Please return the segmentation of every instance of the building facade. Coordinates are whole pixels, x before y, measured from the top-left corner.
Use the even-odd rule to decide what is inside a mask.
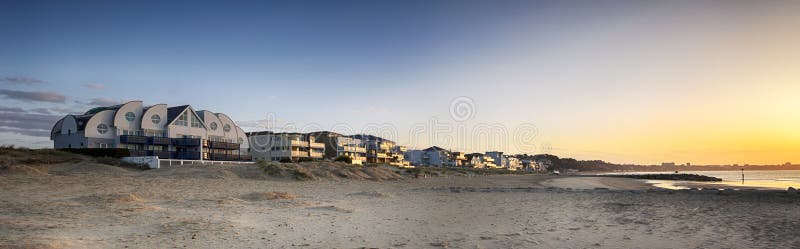
[[[169,107],[164,103],[145,107],[141,101],[132,101],[119,105],[93,108],[82,115],[68,115],[56,122],[51,131],[50,139],[54,141],[54,148],[127,148],[133,156],[156,156],[162,159],[207,160],[222,161],[250,161],[249,146],[245,133],[225,114],[206,111],[196,111],[189,105]]]
[[[479,168],[483,168],[494,169],[499,168],[494,162],[494,158],[491,157],[480,153],[473,153],[465,155],[467,159],[465,163],[467,167]]]
[[[405,153],[405,157],[411,165],[416,166],[427,166],[436,167],[455,166],[455,161],[452,153],[448,150],[435,146],[422,150],[409,150]]]
[[[397,166],[408,166],[409,164],[405,160],[404,154],[407,150],[405,146],[399,146],[393,141],[373,135],[352,135],[351,138],[357,139],[363,142],[366,148],[366,163],[387,164]]]
[[[325,148],[324,144],[317,142],[315,137],[311,134],[291,133],[275,133],[266,131],[260,132],[252,132],[247,134],[251,147],[251,154],[255,160],[278,161],[290,161],[294,162],[301,161],[310,161],[323,159],[325,152]]]
[[[352,164],[362,164],[367,162],[367,145],[360,139],[328,131],[322,131],[320,132],[313,132],[308,134],[313,136],[316,142],[322,144],[324,147],[324,153],[323,158],[332,160],[338,157],[343,156],[350,157]]]

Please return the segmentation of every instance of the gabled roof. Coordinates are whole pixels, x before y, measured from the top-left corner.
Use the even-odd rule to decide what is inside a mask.
[[[374,141],[385,142],[383,141],[389,142],[393,142],[393,141],[380,137],[372,135],[366,134],[355,134],[357,135],[353,135],[347,136],[353,138],[360,139],[366,141]]]
[[[184,105],[180,106],[172,107],[167,108],[167,115],[168,117],[167,124],[171,124],[174,120],[175,119],[188,108],[189,108],[189,105]]]
[[[316,136],[323,136],[338,137],[345,136],[343,135],[335,132],[329,131],[318,131],[316,132],[312,132],[308,133],[309,135]]]
[[[84,131],[86,126],[88,122],[94,115],[95,114],[90,114],[92,115],[78,115],[74,116],[76,120],[77,127],[77,131]]]
[[[192,112],[192,115],[195,115],[200,123],[202,127],[202,128],[207,129],[207,126],[204,121],[190,106],[191,105],[181,105],[183,106],[179,106],[167,108],[167,112],[168,120],[167,125],[171,125],[176,118],[180,116],[183,112],[187,110],[187,109]]]
[[[196,111],[196,112],[201,119],[205,120],[205,116],[204,113],[208,110],[200,110]],[[210,112],[209,110],[208,112]],[[213,113],[212,111],[211,113]]]
[[[448,151],[449,153],[449,150],[444,149],[437,146],[433,146],[431,147],[430,147],[424,150],[425,151]]]

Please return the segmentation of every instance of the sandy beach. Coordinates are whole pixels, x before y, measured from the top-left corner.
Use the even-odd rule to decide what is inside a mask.
[[[781,191],[678,191],[654,190],[642,181],[618,178],[527,175],[504,175],[469,177],[458,176],[392,180],[358,180],[324,179],[301,181],[265,177],[256,166],[195,166],[144,171],[97,164],[76,164],[35,167],[0,173],[0,248],[796,248],[800,247],[800,195],[791,195]]]

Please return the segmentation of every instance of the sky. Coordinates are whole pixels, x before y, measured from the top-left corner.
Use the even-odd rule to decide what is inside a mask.
[[[195,1],[164,3],[160,1],[0,1],[0,143],[37,148],[53,146],[47,134],[55,121],[69,113],[81,113],[93,107],[140,99],[147,104],[187,105],[230,115],[245,130],[307,131],[322,130],[380,135],[417,149],[433,145],[466,152],[547,153],[580,159],[596,159],[619,163],[656,164],[667,162],[702,164],[780,164],[800,161],[800,14],[800,1],[284,1]]]

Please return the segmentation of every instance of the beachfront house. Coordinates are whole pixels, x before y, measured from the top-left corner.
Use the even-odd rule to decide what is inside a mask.
[[[518,170],[522,170],[522,164],[520,159],[513,157],[504,157],[504,161],[503,168],[514,171]]]
[[[406,167],[410,166],[410,163],[406,160],[405,159],[405,153],[408,151],[406,146],[402,146],[398,145],[391,148],[390,153],[391,158],[392,156],[392,160],[389,164],[394,166],[401,167]]]
[[[488,151],[490,152],[486,152],[485,155],[491,158],[494,164],[498,167],[503,167],[504,164],[503,159],[503,152],[497,151]]]
[[[367,153],[366,144],[360,139],[329,131],[322,131],[318,132],[313,132],[308,134],[315,137],[316,142],[324,145],[324,158],[329,159],[335,159],[341,156],[345,156],[350,158],[352,164],[361,165],[367,161]]]
[[[366,151],[366,163],[385,164],[389,164],[393,160],[392,153],[391,149],[396,146],[395,142],[390,140],[375,136],[369,135],[358,134],[349,136],[354,139],[358,139],[365,145]]]
[[[251,154],[256,160],[277,161],[290,161],[294,162],[301,161],[310,161],[323,159],[325,148],[324,144],[318,143],[313,135],[307,134],[286,132],[276,133],[269,131],[262,131],[258,132],[251,132],[247,134],[251,145]]]
[[[452,153],[448,150],[435,146],[422,150],[410,150],[405,153],[405,158],[409,161],[411,165],[418,166],[430,166],[435,167],[454,166],[454,162],[452,159]]]
[[[189,105],[169,107],[165,104],[158,104],[150,106],[144,106],[142,101],[130,101],[123,104],[93,108],[81,115],[67,115],[56,122],[51,131],[50,138],[54,143],[54,148],[127,148],[131,156],[156,156],[161,159],[203,160],[220,161],[252,161],[249,152],[249,143],[243,130],[239,127],[225,114],[206,111],[196,111]]]
[[[451,161],[449,166],[460,167],[464,167],[466,163],[467,159],[465,153],[461,152],[451,152],[450,157]]]

